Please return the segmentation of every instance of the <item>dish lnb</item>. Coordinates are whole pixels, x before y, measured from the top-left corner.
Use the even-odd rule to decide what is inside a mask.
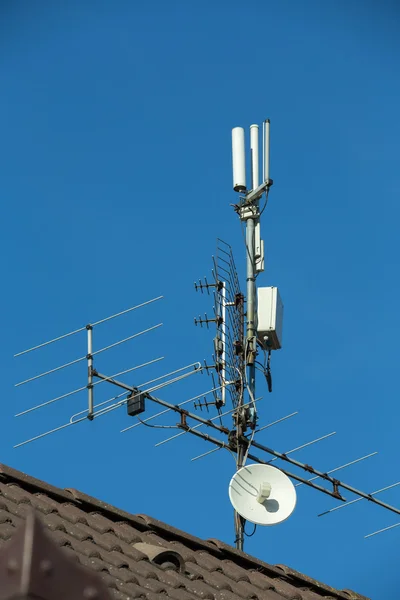
[[[258,525],[271,526],[283,522],[292,514],[296,505],[296,493],[294,485],[288,477],[278,469],[270,465],[256,464],[251,464],[238,470],[231,480],[229,487],[229,495],[231,503],[238,514],[248,521]]]
[[[245,135],[244,128],[240,127],[237,127],[232,130],[232,149],[233,171],[233,189],[237,192],[246,192],[246,181],[245,158]]]

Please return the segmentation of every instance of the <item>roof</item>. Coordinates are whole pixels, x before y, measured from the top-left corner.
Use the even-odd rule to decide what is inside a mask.
[[[216,539],[202,540],[145,515],[132,515],[74,489],[58,488],[0,464],[0,548],[11,537],[33,507],[55,542],[73,558],[100,575],[110,590],[111,596],[118,600],[129,600],[139,598],[146,600],[298,600],[369,600],[349,590],[336,590],[282,565],[269,565]]]

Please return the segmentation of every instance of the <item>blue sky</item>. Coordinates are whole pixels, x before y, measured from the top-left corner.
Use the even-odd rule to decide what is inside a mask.
[[[134,513],[146,513],[203,538],[219,538],[233,544],[232,514],[226,489],[235,467],[231,455],[220,452],[191,464],[190,458],[208,449],[207,444],[188,435],[156,449],[153,445],[170,433],[141,427],[120,435],[119,430],[131,423],[122,409],[14,450],[13,444],[63,423],[87,406],[84,392],[16,420],[14,413],[86,384],[84,363],[17,389],[16,382],[86,354],[84,334],[15,360],[13,353],[162,294],[164,300],[95,329],[95,350],[162,321],[164,327],[99,356],[96,367],[109,374],[163,356],[164,360],[124,379],[135,385],[211,355],[213,333],[193,327],[193,316],[211,309],[211,302],[193,291],[193,280],[209,273],[217,235],[232,245],[242,282],[246,258],[239,223],[232,209],[231,128],[271,118],[271,176],[275,182],[262,225],[268,267],[258,280],[261,285],[279,285],[285,306],[284,348],[273,356],[274,393],[269,395],[260,377],[257,386],[262,425],[297,410],[300,415],[260,435],[258,441],[284,451],[335,430],[337,435],[295,455],[324,471],[376,450],[380,454],[339,474],[343,480],[369,492],[399,480],[398,458],[399,217],[399,12],[394,2],[179,2],[3,2],[0,28],[2,209],[3,303],[3,381],[1,461],[61,487],[75,487]],[[393,597],[399,528],[365,541],[363,535],[400,520],[382,509],[362,502],[322,518],[315,515],[335,505],[327,496],[299,487],[297,510],[286,523],[262,530],[246,542],[246,551],[270,563],[282,563],[336,587],[352,589],[379,600]],[[211,382],[205,374],[158,392],[173,404],[209,389]],[[115,389],[105,385],[96,392],[96,402],[111,397]],[[400,487],[381,497],[400,507]]]

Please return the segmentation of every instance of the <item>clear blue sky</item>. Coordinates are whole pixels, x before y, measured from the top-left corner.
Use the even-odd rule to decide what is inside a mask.
[[[189,459],[209,446],[189,436],[156,449],[153,445],[168,432],[140,428],[121,435],[120,429],[129,424],[124,408],[92,423],[87,422],[16,450],[12,444],[67,421],[72,414],[86,408],[86,394],[74,396],[26,417],[15,419],[14,413],[85,384],[85,364],[14,390],[14,382],[86,354],[84,335],[13,361],[15,352],[163,293],[165,300],[95,331],[95,349],[162,321],[163,329],[99,356],[95,366],[109,374],[163,355],[164,361],[125,378],[135,385],[211,354],[213,333],[194,329],[192,317],[212,306],[192,289],[193,280],[209,272],[217,235],[232,244],[241,277],[245,258],[240,226],[229,204],[237,200],[231,186],[231,128],[271,118],[271,174],[275,183],[262,225],[267,251],[267,269],[259,284],[279,286],[285,305],[284,348],[273,356],[274,394],[259,380],[260,416],[264,424],[299,409],[299,416],[259,436],[260,441],[285,451],[333,430],[338,435],[296,455],[324,471],[378,449],[379,455],[340,474],[343,480],[370,492],[400,479],[398,460],[399,219],[400,10],[394,2],[247,1],[159,2],[98,1],[16,2],[1,3],[0,68],[2,87],[0,101],[3,283],[1,461],[61,487],[75,487],[134,513],[146,513],[199,536],[233,542],[232,514],[226,490],[235,465],[229,454],[218,453],[192,464]],[[336,504],[316,491],[299,488],[297,510],[285,524],[259,532],[245,543],[248,552],[268,562],[284,564],[339,588],[351,588],[379,600],[391,599],[400,579],[395,574],[400,528],[365,541],[363,535],[396,522],[396,516],[363,502],[319,519],[316,514]],[[210,388],[210,379],[201,377],[158,393],[173,403]],[[400,507],[400,487],[381,497]],[[103,385],[95,400],[111,396],[115,390]]]

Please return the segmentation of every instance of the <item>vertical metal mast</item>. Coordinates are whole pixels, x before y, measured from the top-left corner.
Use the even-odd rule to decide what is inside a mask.
[[[243,435],[248,426],[254,431],[257,419],[255,404],[255,397],[256,375],[255,364],[257,349],[256,274],[264,270],[264,247],[260,235],[260,218],[259,201],[264,192],[268,195],[268,190],[271,183],[269,179],[269,119],[263,123],[263,183],[259,185],[259,125],[251,125],[250,130],[251,165],[251,190],[247,193],[245,167],[244,129],[236,127],[232,132],[233,167],[234,190],[246,195],[238,206],[237,211],[242,222],[246,222],[246,285],[247,289],[246,328],[244,343],[244,354],[246,365],[245,387],[248,394],[248,400],[245,409],[243,393],[237,408],[236,419],[237,465],[238,470],[244,466],[246,454],[247,444],[244,440]],[[235,512],[236,548],[243,551],[244,537],[244,519]]]
[[[246,224],[246,243],[247,257],[246,270],[247,292],[246,323],[246,330],[244,344],[247,368],[246,385],[249,397],[248,405],[250,406],[247,411],[243,408],[244,400],[243,393],[241,396],[237,411],[237,442],[238,446],[237,459],[237,470],[243,467],[246,448],[242,441],[248,420],[251,427],[255,427],[256,418],[255,407],[251,404],[255,398],[255,365],[256,343],[256,313],[255,304],[256,300],[255,279],[255,249],[254,245],[255,231],[255,217],[247,217]],[[245,520],[239,515],[235,514],[236,532],[236,548],[243,551],[244,539],[244,528]]]
[[[259,228],[259,200],[256,198],[251,207],[251,214],[247,217],[246,226],[246,237],[247,265],[246,269],[247,289],[247,324],[245,354],[246,361],[248,368],[248,373],[247,384],[250,401],[254,402],[255,396],[255,373],[256,343],[257,326],[256,319],[256,295],[255,278],[256,274],[255,253],[255,241],[256,223]],[[259,132],[258,125],[251,125],[250,130],[251,166],[251,170],[252,190],[257,190],[259,183]],[[252,407],[250,413],[250,421],[255,427],[255,408]]]

